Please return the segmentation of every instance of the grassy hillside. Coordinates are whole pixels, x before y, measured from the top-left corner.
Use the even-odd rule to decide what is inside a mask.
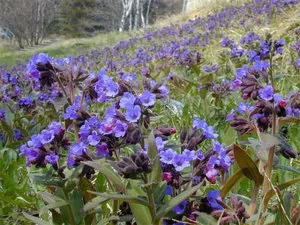
[[[9,47],[6,41],[0,40],[0,65],[6,65],[11,66],[16,64],[20,62],[24,62],[27,60],[35,53],[45,52],[54,57],[64,57],[70,55],[77,55],[82,54],[87,51],[91,49],[99,48],[103,48],[106,46],[111,46],[115,44],[121,40],[126,40],[132,37],[141,36],[144,31],[140,29],[139,31],[125,32],[122,33],[116,32],[101,34],[91,38],[83,38],[65,39],[61,37],[54,41],[54,43],[44,46],[36,46],[22,50]],[[244,0],[232,0],[231,2],[219,0],[210,1],[210,4],[202,5],[200,9],[197,9],[187,13],[183,13],[178,15],[167,16],[159,19],[155,24],[150,26],[149,29],[155,29],[170,25],[172,23],[184,24],[188,20],[197,17],[204,17],[213,13],[232,3],[237,4],[242,4],[242,2],[247,2]]]

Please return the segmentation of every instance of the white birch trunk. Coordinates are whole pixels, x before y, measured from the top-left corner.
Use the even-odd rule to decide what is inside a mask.
[[[139,4],[140,6],[139,2],[140,4],[140,0],[136,0],[136,4],[135,17],[134,29],[137,30],[139,25],[140,10],[138,9],[140,9]]]
[[[146,26],[145,22],[144,13],[143,14],[144,10],[144,9],[143,5],[144,7],[143,1],[140,5],[140,12],[141,18],[142,28],[144,29]]]
[[[182,12],[186,12],[187,8],[188,0],[183,0],[182,11]]]
[[[148,0],[148,3],[146,15],[146,28],[148,26],[149,22],[149,15],[151,6],[152,0]]]

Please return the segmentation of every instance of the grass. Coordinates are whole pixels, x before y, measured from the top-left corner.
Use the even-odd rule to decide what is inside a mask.
[[[33,48],[24,50],[14,49],[8,47],[7,43],[0,40],[0,65],[12,66],[19,63],[27,60],[35,53],[45,52],[52,56],[57,57],[64,57],[70,55],[78,55],[83,53],[91,49],[98,48],[102,48],[106,46],[111,46],[117,43],[118,41],[125,40],[131,37],[135,37],[140,35],[144,31],[140,30],[141,31],[127,32],[113,32],[100,34],[94,37],[88,38],[61,39],[47,46],[37,46]],[[170,23],[176,23],[180,24],[183,23],[189,19],[193,19],[197,16],[205,17],[210,14],[219,10],[227,5],[232,4],[241,4],[247,0],[231,0],[227,1],[221,0],[210,0],[210,1],[203,3],[199,9],[196,9],[188,13],[183,13],[176,15],[169,16],[160,18],[155,24],[149,27],[149,29],[155,29],[170,25]]]
[[[21,51],[21,50],[9,48],[4,42],[0,40],[0,65],[12,66],[20,62],[23,62],[27,60],[35,53],[45,52],[54,57],[64,57],[70,55],[78,55],[90,50],[88,49],[102,48],[106,46],[111,46],[122,40],[125,40],[131,37],[139,36],[143,33],[143,29],[139,31],[129,32],[123,32],[121,33],[117,32],[103,33],[90,38],[61,39],[47,46],[37,46],[33,48]],[[161,18],[153,25],[148,28],[151,29],[155,29],[170,25],[170,23],[176,23],[181,24],[190,19],[193,19],[198,16],[203,17],[207,16],[221,9],[230,4],[241,4],[247,1],[245,0],[231,0],[227,1],[219,0],[212,0],[200,6],[202,7],[194,10],[188,13],[183,13]],[[268,27],[256,27],[255,29],[257,33],[262,35],[267,32],[272,33],[274,37],[280,37],[285,36],[295,28],[300,25],[299,13],[297,9],[290,9],[289,11],[285,12],[278,17],[273,18]],[[210,43],[210,47],[203,53],[206,54],[211,55],[213,61],[217,60],[215,53],[221,49],[218,40]],[[244,29],[240,30],[236,28],[226,31],[227,35],[237,39],[245,34]]]
[[[54,43],[47,46],[37,46],[31,49],[21,50],[16,49],[12,49],[5,47],[2,43],[2,47],[0,44],[0,65],[4,65],[11,66],[16,64],[19,62],[23,62],[27,60],[35,53],[45,52],[52,56],[57,57],[63,57],[69,55],[77,55],[83,53],[89,49],[96,48],[102,48],[106,46],[110,46],[118,42],[118,41],[127,39],[134,36],[136,34],[133,32],[121,32],[123,33],[115,32],[100,34],[94,37],[88,38],[78,38],[63,40],[65,39],[58,40]]]

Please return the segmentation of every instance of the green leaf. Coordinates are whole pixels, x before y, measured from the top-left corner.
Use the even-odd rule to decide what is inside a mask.
[[[258,169],[256,165],[249,155],[248,155],[246,151],[239,147],[238,145],[234,144],[234,157],[237,162],[237,163],[243,174],[251,180],[252,180],[257,184],[262,184],[263,182],[263,176],[260,174]]]
[[[248,140],[250,143],[250,145],[253,149],[257,157],[261,160],[266,164],[268,161],[268,157],[270,148],[277,145],[281,143],[280,139],[270,134],[266,133],[260,133],[259,136],[260,136],[260,140],[258,140],[254,138],[248,138]],[[273,164],[277,164],[279,161],[278,157],[275,154]]]
[[[46,221],[34,216],[32,216],[25,212],[22,212],[24,216],[25,217],[31,221],[38,225],[51,225],[51,223],[50,223],[47,221]]]
[[[276,165],[272,167],[275,169],[281,169],[287,171],[293,172],[299,174],[300,174],[300,171],[290,166],[279,164]]]
[[[59,207],[66,206],[70,203],[65,202],[67,201],[61,200],[63,201],[58,201],[52,202],[46,205],[40,209],[41,214],[45,213],[47,210],[61,208]],[[56,212],[58,212],[57,210]]]
[[[134,203],[143,205],[148,206],[148,202],[145,198],[139,197],[134,196],[130,195],[114,194],[104,193],[90,192],[96,195],[100,196],[104,198],[109,199],[123,201],[130,203]]]
[[[238,169],[226,182],[220,189],[220,196],[224,199],[227,194],[234,186],[239,180],[239,179],[243,177],[243,173],[241,169]]]
[[[80,177],[78,186],[81,193],[83,197],[84,203],[86,203],[93,199],[94,195],[89,191],[95,191],[95,189],[92,184],[91,181],[84,177]],[[92,213],[94,214],[90,214],[85,217],[85,224],[91,224],[94,219],[96,215],[96,214]]]
[[[152,224],[152,219],[150,211],[148,207],[140,204],[130,203],[129,202],[130,208],[136,221],[138,225],[148,225]],[[146,197],[146,194],[142,188],[139,182],[134,180],[130,180],[127,187],[128,191],[128,195],[129,194],[133,196],[139,196]]]
[[[58,179],[60,178],[55,177],[51,177],[43,174],[37,175],[37,174],[35,175],[29,175],[33,181],[40,184],[47,185],[60,186],[61,188],[62,184],[60,180]]]
[[[10,136],[8,137],[13,137],[14,135],[13,130],[4,120],[0,120],[3,131],[4,131]]]
[[[285,189],[294,184],[300,181],[300,177],[292,180],[290,180],[284,183],[277,185],[276,188],[280,190],[280,191]],[[266,194],[263,201],[264,207],[266,208],[269,201],[272,196],[275,195],[275,191],[272,189],[270,189]]]
[[[82,194],[81,196],[80,192],[76,189],[75,189],[67,195],[69,195],[69,203],[71,207],[72,213],[74,217],[75,222],[76,224],[80,224],[82,222],[83,218],[83,212],[82,210],[84,206]]]
[[[199,212],[194,213],[199,216],[197,218],[197,222],[198,222],[204,225],[215,225],[217,224],[217,220],[215,218],[208,214]]]
[[[157,213],[157,217],[156,220],[158,220],[162,218],[164,216],[177,205],[195,193],[202,185],[202,183],[199,183],[199,184],[186,190],[170,200],[170,201],[166,203],[161,207]]]
[[[83,208],[84,212],[86,212],[90,210],[98,207],[105,202],[106,202],[110,199],[105,198],[101,196],[98,196],[94,198],[90,201],[85,204]]]
[[[155,138],[153,132],[151,132],[148,137],[148,155],[152,163],[152,169],[150,174],[149,175],[149,181],[154,183],[158,183],[162,181],[162,172],[160,160],[156,144]]]
[[[111,216],[111,217],[104,219],[100,221],[98,221],[100,222],[96,224],[98,225],[105,225],[112,221],[118,221],[121,219],[117,216]]]
[[[104,174],[106,178],[112,182],[117,189],[117,191],[118,191],[126,192],[126,187],[121,178],[112,168],[111,165],[104,160],[102,159],[94,161],[88,161],[82,162],[82,163],[91,167],[99,171]]]

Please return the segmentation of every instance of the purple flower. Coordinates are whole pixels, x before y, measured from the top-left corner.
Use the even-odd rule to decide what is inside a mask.
[[[69,155],[67,159],[67,166],[70,167],[74,167],[78,165],[77,161],[76,163],[76,159],[75,155]]]
[[[51,130],[42,130],[40,137],[41,137],[41,143],[44,145],[50,143],[54,138],[54,132]]]
[[[87,138],[88,143],[93,146],[95,146],[99,143],[101,139],[99,135],[96,131],[92,131],[91,136],[90,134]]]
[[[156,144],[158,151],[162,151],[164,148],[165,143],[161,137],[157,137],[155,138]]]
[[[54,121],[48,125],[48,129],[53,131],[56,136],[59,132],[60,134],[61,126],[62,126],[61,122],[58,122]]]
[[[20,154],[18,155],[22,156],[20,155],[25,155],[26,157],[26,164],[27,166],[31,166],[31,164],[35,162],[39,157],[40,156],[40,152],[39,149],[32,147],[27,147],[27,145],[25,144],[20,147]]]
[[[226,148],[225,148],[220,144],[221,143],[215,140],[213,140],[213,150],[219,153],[224,152],[226,152]]]
[[[300,69],[300,58],[298,58],[296,62],[296,66],[299,71]]]
[[[102,143],[96,146],[96,152],[97,156],[102,157],[107,157],[109,155],[109,151],[108,147],[106,143]]]
[[[41,134],[34,134],[36,135],[32,135],[30,141],[28,141],[28,146],[31,147],[39,148],[43,146],[42,141],[41,143],[42,138]]]
[[[64,119],[76,120],[77,118],[77,112],[79,108],[79,104],[75,103],[74,104],[67,107],[66,109],[66,113],[64,115]]]
[[[186,168],[186,167],[190,166],[190,162],[189,161],[185,155],[181,155],[177,154],[173,157],[173,163],[172,163],[175,168],[175,170],[179,172]]]
[[[123,122],[119,120],[117,120],[115,126],[114,130],[115,134],[115,137],[124,137],[124,135],[125,135],[128,128],[128,127],[127,123]]]
[[[262,72],[262,71],[266,71],[270,66],[270,64],[269,60],[262,61],[260,60],[256,60],[254,63],[253,67],[252,68]]]
[[[201,150],[199,148],[196,152],[196,158],[199,160],[203,160],[205,157]]]
[[[56,165],[59,159],[59,156],[54,154],[55,153],[51,153],[51,154],[46,156],[45,159],[46,161],[53,165]]]
[[[5,120],[5,116],[6,114],[5,109],[0,109],[0,120]]]
[[[88,149],[87,147],[84,143],[80,142],[81,143],[76,142],[70,147],[69,151],[69,155],[79,156],[83,156],[87,151],[88,153]]]
[[[156,99],[156,95],[147,90],[145,91],[144,92],[140,98],[139,98],[143,105],[147,107],[152,106],[155,104]]]
[[[105,135],[113,133],[115,125],[115,121],[112,119],[107,119],[103,120],[100,124],[100,129],[99,129],[101,134]]]
[[[136,105],[132,107],[127,107],[126,110],[125,117],[127,121],[132,122],[136,122],[140,119],[141,115],[141,110],[140,106]]]
[[[198,129],[202,129],[208,126],[205,120],[200,120],[199,118],[195,117],[193,121],[193,128]]]
[[[164,97],[166,97],[169,93],[170,92],[169,88],[165,85],[161,85],[158,89],[159,90],[161,95]]]
[[[16,128],[14,128],[13,131],[14,135],[14,139],[17,140],[22,140],[23,138],[23,136],[20,130]]]
[[[203,135],[207,138],[213,139],[217,137],[219,137],[217,136],[219,135],[214,133],[214,129],[213,126],[206,126],[208,127],[204,127],[203,130]]]
[[[173,190],[171,189],[173,189],[172,186],[173,185],[167,185],[164,192],[165,195],[169,195],[172,196],[172,194]]]
[[[184,149],[183,153],[181,154],[185,156],[187,161],[191,161],[195,159],[196,159],[197,156],[196,155],[194,150],[192,150],[192,151],[188,149]]]
[[[124,96],[120,99],[120,103],[119,104],[121,108],[124,108],[133,107],[136,100],[136,97],[132,94],[128,92],[126,92],[122,95]]]
[[[272,100],[273,98],[274,93],[273,88],[271,85],[267,85],[265,88],[261,88],[259,91],[259,95],[263,100],[268,101]]]
[[[230,121],[234,119],[236,115],[235,112],[234,108],[233,110],[232,108],[230,112],[226,117],[226,120],[224,121]]]
[[[255,108],[248,103],[246,102],[242,102],[240,103],[239,104],[237,108],[237,112],[242,113],[240,114],[249,113]]]
[[[179,215],[183,214],[187,205],[187,200],[185,200],[183,201],[174,207],[173,210],[177,215]]]
[[[213,210],[222,210],[223,208],[217,201],[217,200],[222,201],[222,198],[220,196],[220,191],[218,190],[212,190],[208,192],[207,197],[208,202],[210,206]]]
[[[173,163],[173,159],[175,155],[176,155],[178,154],[171,149],[167,149],[166,151],[162,151],[159,153],[161,162],[168,164],[172,164]]]
[[[33,102],[32,98],[28,96],[28,97],[20,99],[18,103],[19,105],[24,106],[28,106],[32,104]]]

